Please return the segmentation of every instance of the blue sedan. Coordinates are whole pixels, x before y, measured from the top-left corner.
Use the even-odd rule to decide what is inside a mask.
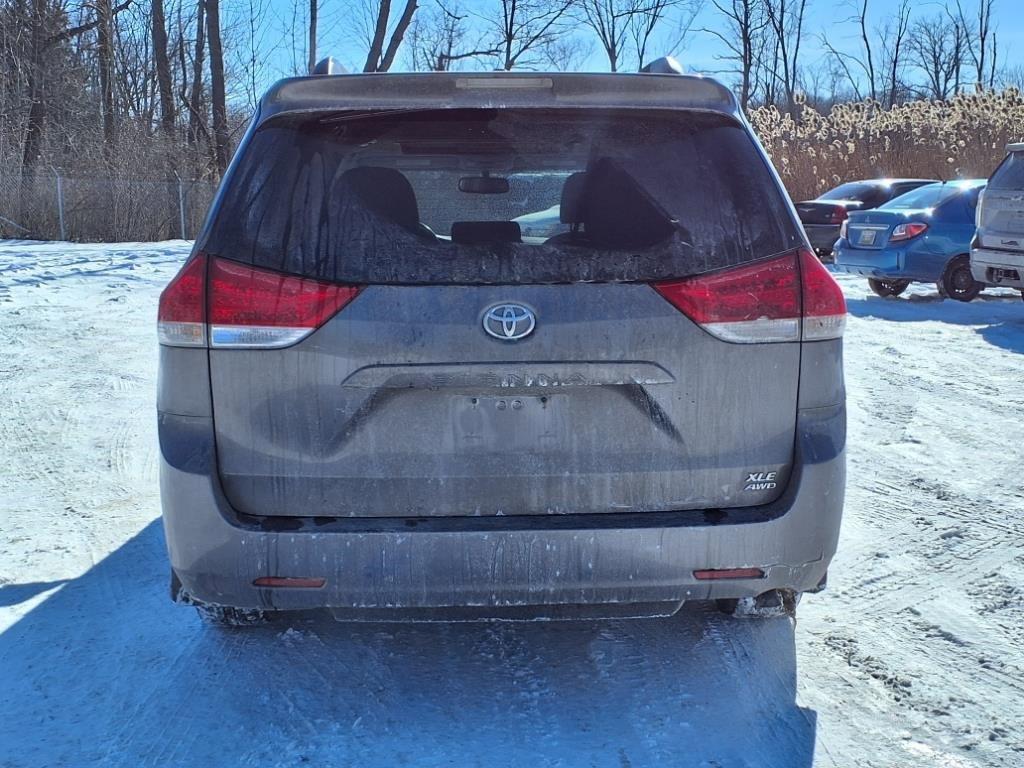
[[[969,259],[971,240],[975,231],[975,213],[979,195],[987,180],[964,180],[925,185],[893,199],[873,211],[851,212],[834,247],[835,270],[867,277],[871,289],[880,296],[897,296],[913,282],[935,282],[941,295],[963,301],[972,301],[985,286],[972,278]]]

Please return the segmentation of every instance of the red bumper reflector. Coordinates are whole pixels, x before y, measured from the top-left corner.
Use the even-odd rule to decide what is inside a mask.
[[[278,577],[259,577],[253,581],[254,586],[262,587],[312,588],[319,588],[324,586],[327,581],[323,578]]]
[[[732,569],[712,569],[694,570],[694,577],[698,580],[744,579],[758,578],[762,578],[766,575],[763,570],[759,568],[734,568]]]

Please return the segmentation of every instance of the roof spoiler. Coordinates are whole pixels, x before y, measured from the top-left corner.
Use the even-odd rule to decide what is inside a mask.
[[[664,56],[650,62],[641,68],[640,72],[647,74],[684,74],[683,69],[679,62],[673,56]],[[334,58],[329,56],[319,61],[313,68],[310,74],[315,75],[325,75],[348,74],[344,66]]]
[[[1020,142],[1016,143],[1011,143],[1006,146],[1007,153],[1020,152],[1024,151],[1024,142]]]

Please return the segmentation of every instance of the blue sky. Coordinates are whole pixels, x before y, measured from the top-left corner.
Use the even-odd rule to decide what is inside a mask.
[[[260,25],[258,63],[247,84],[260,91],[277,78],[294,72],[294,62],[304,60],[304,0],[235,0],[236,24],[248,28],[247,8],[253,8]],[[841,51],[858,52],[859,31],[851,19],[856,13],[849,0],[809,0],[803,45],[805,53],[801,58],[805,72],[821,68],[826,55],[819,38],[827,30],[831,44]],[[352,70],[361,68],[364,45],[357,39],[358,17],[356,10],[364,0],[321,0],[320,55],[334,55]],[[718,59],[725,51],[721,42],[700,28],[722,29],[721,17],[709,0],[705,4],[676,56],[688,70],[713,73],[728,82],[729,63]],[[1024,70],[1024,15],[1020,11],[1020,0],[996,0],[994,13],[1000,64]],[[868,0],[870,27],[880,25],[895,15],[900,0]],[[924,2],[913,5],[912,19],[941,14],[944,6],[939,2]],[[595,47],[581,68],[598,71],[607,70],[607,62],[599,47]],[[461,9],[470,14],[485,6],[485,0],[460,0]],[[978,0],[962,0],[966,13],[973,14]],[[401,53],[395,70],[408,68],[408,59]],[[435,0],[420,0],[421,8],[429,8]],[[660,53],[659,45],[651,45],[652,52]],[[586,36],[587,30],[577,33]]]

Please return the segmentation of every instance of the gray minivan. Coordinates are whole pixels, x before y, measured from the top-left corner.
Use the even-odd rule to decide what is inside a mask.
[[[977,207],[977,229],[972,246],[970,260],[974,280],[987,284],[1021,289],[1024,297],[1024,143],[1008,145],[1006,157],[993,173]]]
[[[687,601],[716,599],[730,613],[763,615],[791,609],[800,593],[822,588],[838,536],[845,481],[845,414],[842,355],[845,304],[838,285],[810,251],[790,201],[727,88],[707,78],[664,74],[518,74],[501,72],[308,76],[281,81],[265,95],[226,175],[190,258],[161,296],[159,311],[161,494],[173,596],[218,623],[260,622],[279,610],[325,608],[341,619],[428,619],[670,615]]]

